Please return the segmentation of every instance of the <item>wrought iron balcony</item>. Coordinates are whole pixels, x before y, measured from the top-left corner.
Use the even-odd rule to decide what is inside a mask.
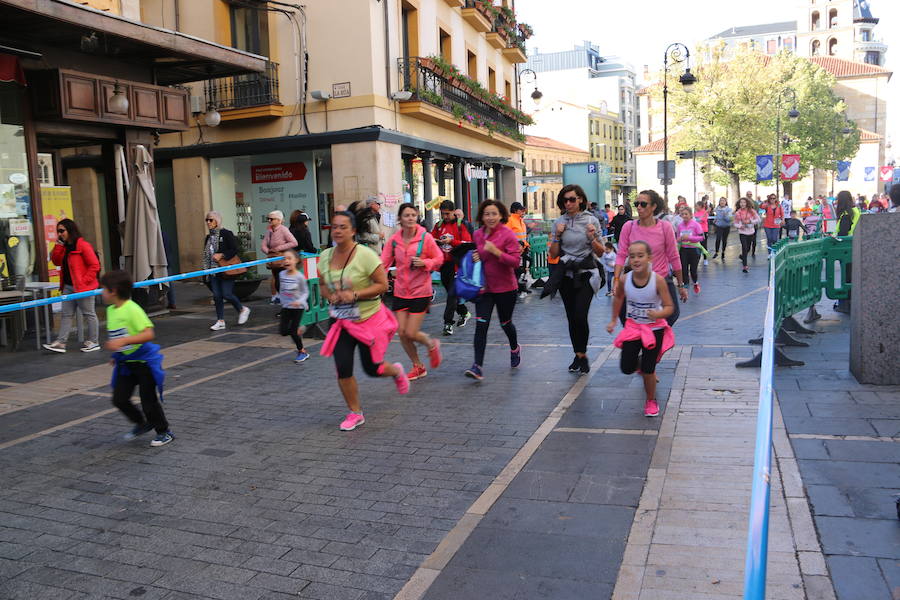
[[[280,104],[279,95],[278,64],[273,62],[269,61],[264,72],[207,80],[204,84],[204,89],[207,105],[211,105],[222,111]]]
[[[479,97],[459,75],[445,69],[430,58],[419,57],[399,58],[400,90],[412,92],[412,97],[404,102],[423,102],[445,111],[447,122],[464,123],[487,130],[488,134],[498,133],[519,141],[525,140],[521,128],[522,123],[530,122],[530,118],[508,106]],[[486,96],[482,89],[480,96]]]

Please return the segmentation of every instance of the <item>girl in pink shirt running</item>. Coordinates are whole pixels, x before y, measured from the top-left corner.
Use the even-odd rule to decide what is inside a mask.
[[[698,266],[702,254],[707,251],[700,245],[704,238],[700,224],[694,220],[691,209],[687,206],[682,206],[679,212],[682,220],[678,223],[676,232],[679,244],[679,255],[683,269],[687,271],[687,277],[685,277],[685,288],[692,279],[693,281],[693,289],[695,294],[699,294],[701,290],[698,277]]]

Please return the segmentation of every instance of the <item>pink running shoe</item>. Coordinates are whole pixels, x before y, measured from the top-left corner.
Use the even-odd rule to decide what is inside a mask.
[[[648,417],[655,417],[659,415],[659,407],[657,402],[654,398],[645,402],[644,415]]]
[[[442,354],[440,348],[440,343],[438,339],[433,339],[433,343],[428,352],[430,360],[430,364],[431,368],[435,369],[439,367],[442,362]]]
[[[343,422],[340,424],[339,429],[342,431],[351,431],[364,424],[365,422],[364,416],[362,414],[348,413]]]
[[[394,377],[396,387],[399,394],[404,395],[408,393],[410,385],[409,380],[400,362],[392,364],[399,374]]]

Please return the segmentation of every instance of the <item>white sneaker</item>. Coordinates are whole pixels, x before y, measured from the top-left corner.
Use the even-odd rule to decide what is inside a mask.
[[[705,265],[703,266],[708,266],[708,259],[704,259],[703,264]]]
[[[58,340],[48,344],[43,344],[43,348],[50,351],[60,353],[66,353],[66,344]]]
[[[250,309],[246,306],[242,308],[240,314],[239,312],[238,323],[239,325],[243,325],[248,321],[250,313]]]
[[[221,321],[218,321],[210,327],[210,330],[215,331],[222,330],[226,329],[226,325],[224,321],[220,320]]]
[[[85,341],[81,349],[81,351],[86,353],[91,352],[98,351],[100,350],[100,346],[97,342],[93,341]]]

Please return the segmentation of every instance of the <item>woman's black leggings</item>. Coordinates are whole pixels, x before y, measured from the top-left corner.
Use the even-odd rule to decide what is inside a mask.
[[[730,227],[720,227],[716,226],[715,252],[718,253],[720,250],[720,243],[721,245],[721,252],[724,257],[730,231]]]
[[[750,253],[752,245],[754,244],[756,237],[755,231],[754,234],[740,234],[741,249],[741,253],[740,257],[743,265],[745,268],[747,265],[747,255]]]
[[[708,250],[708,246],[709,232],[704,230],[703,235],[703,239],[701,243],[702,247],[707,250]]]
[[[496,306],[500,324],[509,341],[510,349],[515,350],[518,346],[516,326],[511,321],[517,298],[517,290],[507,292],[495,293],[485,292],[476,299],[476,329],[474,338],[475,364],[482,366],[483,362],[487,340],[487,334],[494,307]]]
[[[380,377],[383,363],[377,365],[373,360],[369,347],[359,341],[346,331],[342,331],[335,345],[333,353],[338,379],[344,379],[353,377],[354,363],[353,353],[355,348],[359,347],[359,354],[364,372],[371,377]]]
[[[680,259],[682,264],[684,280],[685,284],[689,284],[692,281],[697,284],[698,280],[698,266],[701,254],[700,250],[696,248],[686,247],[679,250]]]
[[[279,332],[281,336],[290,336],[294,342],[299,353],[304,350],[302,338],[298,332],[301,320],[304,313],[304,309],[286,308],[282,308],[281,311]]]
[[[568,322],[568,327],[570,339],[574,352],[584,354],[587,350],[587,346],[590,332],[589,328],[588,315],[593,297],[593,289],[590,285],[590,273],[581,273],[580,278],[580,287],[576,288],[574,278],[564,277],[558,289],[563,301]]]

